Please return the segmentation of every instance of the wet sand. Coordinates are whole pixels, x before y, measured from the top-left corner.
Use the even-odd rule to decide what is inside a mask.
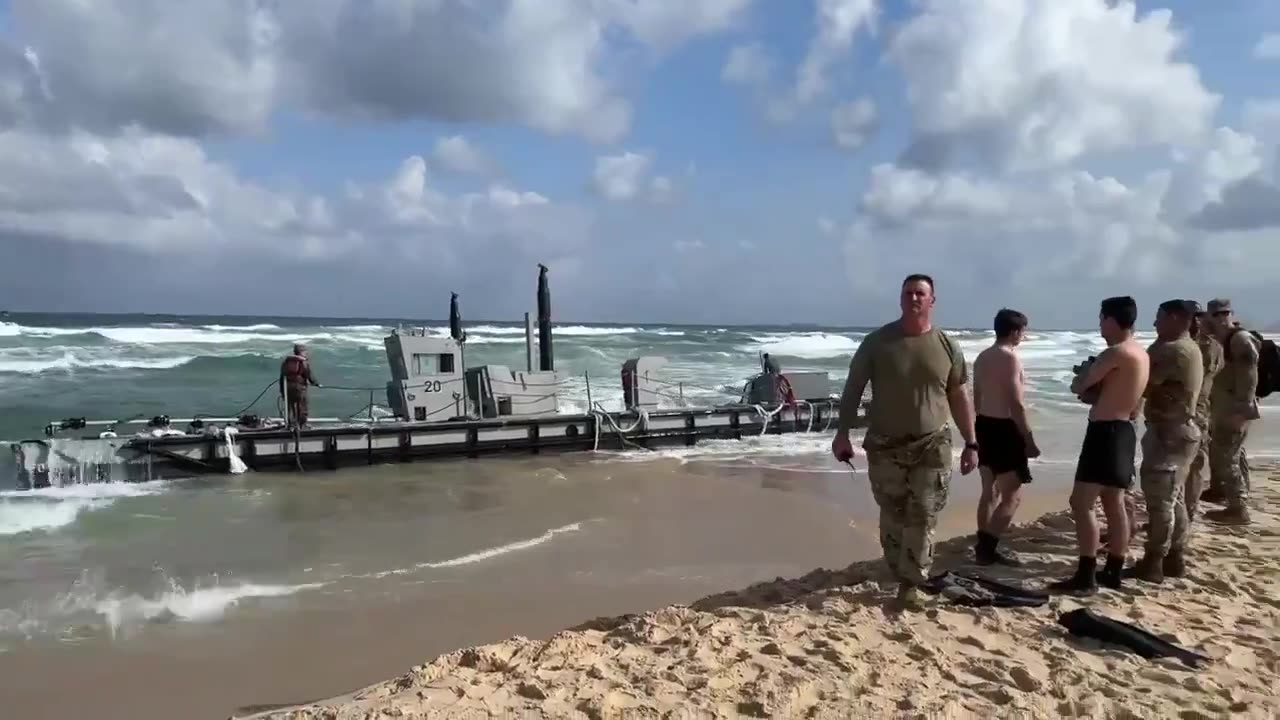
[[[264,720],[339,720],[380,717],[848,717],[851,709],[866,717],[910,717],[1273,718],[1280,715],[1280,602],[1280,473],[1255,470],[1252,525],[1238,528],[1203,522],[1188,552],[1188,575],[1156,584],[1127,580],[1123,588],[1084,598],[1057,595],[1038,607],[965,607],[932,597],[921,611],[899,612],[889,604],[894,585],[879,562],[858,562],[839,570],[818,570],[640,614],[596,618],[546,639],[520,637],[449,653],[387,681],[321,703],[257,715]],[[1054,512],[1016,529],[1008,539],[1023,555],[1023,568],[987,568],[984,574],[1031,587],[1074,570],[1073,524],[1066,512]],[[1199,663],[1172,657],[1146,659],[1118,645],[1067,634],[1061,615],[1083,607],[1095,614],[1141,628],[1202,657]],[[939,546],[939,566],[965,566],[969,540],[958,538]]]
[[[187,623],[151,624],[129,637],[99,637],[74,643],[36,643],[0,655],[0,704],[17,718],[223,718],[257,708],[303,702],[364,686],[456,648],[498,641],[515,634],[541,639],[590,617],[639,612],[776,577],[797,575],[817,566],[836,568],[878,556],[874,506],[861,473],[855,479],[839,468],[813,468],[813,458],[789,457],[754,465],[734,461],[618,463],[609,472],[628,477],[628,492],[614,494],[579,531],[559,541],[371,591],[358,588],[320,596],[301,595],[259,604],[247,603],[213,624]],[[971,534],[978,484],[978,475],[955,476],[951,500],[939,528],[940,537]],[[1044,465],[1019,514],[1025,517],[1064,506],[1067,484],[1061,468]]]

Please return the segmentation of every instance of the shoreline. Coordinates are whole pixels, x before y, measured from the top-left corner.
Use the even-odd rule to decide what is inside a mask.
[[[556,492],[568,492],[574,505],[565,516],[608,518],[554,544],[474,565],[407,578],[404,584],[331,588],[263,603],[249,603],[213,624],[159,621],[136,627],[117,640],[104,636],[73,642],[37,639],[0,654],[0,671],[8,680],[0,699],[17,712],[139,720],[222,718],[251,706],[262,708],[317,700],[378,682],[426,659],[463,647],[498,642],[512,635],[546,638],[589,617],[642,612],[779,576],[794,577],[815,566],[836,567],[879,556],[873,502],[862,471],[852,480],[843,469],[802,469],[772,464],[674,463],[622,465],[612,471],[625,492],[598,485],[556,484]],[[955,476],[949,504],[939,521],[938,538],[971,534],[978,491],[977,476]],[[1065,507],[1069,483],[1055,464],[1038,471],[1018,513],[1027,517]],[[92,694],[61,693],[67,675],[94,678]],[[504,499],[523,513],[530,508],[518,497]],[[529,490],[544,499],[545,489]]]
[[[1207,716],[1272,717],[1280,713],[1280,641],[1280,477],[1275,465],[1255,468],[1253,526],[1236,528],[1198,521],[1188,552],[1188,576],[1153,585],[1128,578],[1120,591],[1102,590],[1092,597],[1052,596],[1044,606],[1027,608],[963,607],[926,594],[927,609],[900,614],[886,605],[895,590],[878,556],[838,570],[816,569],[796,579],[781,578],[646,612],[591,619],[538,641],[522,636],[448,652],[395,678],[305,705],[244,707],[234,720],[335,720],[381,716],[434,717],[515,714],[532,717],[659,717],[678,710],[688,717],[826,717],[846,714],[854,706],[875,717],[902,713],[987,718],[1013,711],[1029,717]],[[1022,568],[979,568],[968,560],[972,531],[937,542],[934,570],[972,571],[1035,589],[1074,570],[1074,527],[1067,511],[1057,510],[1013,526],[1005,536],[1024,561]],[[1060,614],[1080,607],[1144,629],[1211,660],[1196,670],[1172,659],[1146,660],[1121,648],[1071,636],[1057,623]],[[1141,532],[1130,552],[1130,562],[1141,553]]]

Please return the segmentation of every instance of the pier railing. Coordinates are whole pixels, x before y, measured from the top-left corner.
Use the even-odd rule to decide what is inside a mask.
[[[237,424],[250,427],[288,422],[288,409],[285,394],[276,394],[273,406],[262,407],[272,389],[279,384],[278,378],[273,378],[250,401],[235,412],[226,414],[198,412],[186,417],[142,413],[117,419],[66,418],[49,423],[44,432],[49,437],[60,431],[100,428],[100,437],[114,437],[118,428],[141,426],[152,432],[175,432],[175,426],[198,432],[205,426],[215,424]],[[585,405],[579,414],[588,415],[598,412],[625,412],[625,407],[610,411],[594,394],[590,372],[585,371],[553,382],[525,380],[518,383],[507,383],[507,388],[500,394],[516,407],[536,404],[553,397],[575,404],[584,402],[563,396],[566,387],[580,387],[585,393]],[[340,384],[322,384],[309,389],[308,393],[348,393],[359,396],[360,407],[337,415],[308,417],[308,424],[373,424],[408,421],[377,401],[385,393],[387,388]],[[733,391],[726,386],[713,387],[688,380],[669,380],[647,376],[648,392],[668,404],[668,409],[688,409],[703,401],[714,406],[738,403],[746,404],[745,388]],[[453,391],[454,402],[429,412],[426,421],[440,420],[446,412],[452,412],[449,418],[481,419],[478,410],[462,391]],[[438,392],[441,384],[463,382],[462,378],[432,378],[404,385],[406,391],[431,387]],[[686,390],[696,392],[693,396],[687,395]]]

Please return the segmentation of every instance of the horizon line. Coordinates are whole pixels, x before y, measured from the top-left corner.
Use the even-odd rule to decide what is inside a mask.
[[[238,314],[130,312],[7,310],[10,321],[14,315],[39,316],[78,315],[100,317],[121,317],[216,318],[270,319],[307,321],[312,320],[379,321],[384,324],[392,320],[404,323],[438,323],[447,327],[448,318],[416,318],[367,316]],[[616,326],[711,328],[759,328],[763,327],[810,328],[822,330],[849,330],[864,331],[874,329],[880,325],[849,325],[808,322],[778,323],[714,323],[680,322],[552,320],[553,325]],[[1096,331],[1097,327],[1033,327],[1030,332],[1083,332]],[[463,320],[464,331],[468,324],[521,325],[521,320],[504,320],[485,318]],[[994,333],[992,328],[955,325],[944,328],[958,331]]]

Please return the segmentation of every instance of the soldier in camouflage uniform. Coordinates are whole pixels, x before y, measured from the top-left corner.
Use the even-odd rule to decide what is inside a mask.
[[[1213,385],[1210,407],[1210,458],[1211,474],[1223,478],[1226,508],[1204,513],[1206,519],[1229,524],[1248,524],[1251,520],[1248,505],[1250,482],[1245,446],[1250,426],[1260,415],[1255,394],[1258,381],[1258,361],[1260,349],[1254,337],[1234,323],[1230,300],[1218,298],[1208,302],[1208,325],[1223,347],[1225,363]]]
[[[912,275],[903,282],[901,296],[902,317],[864,336],[851,361],[840,405],[839,427],[831,446],[836,460],[847,461],[854,455],[849,435],[868,382],[873,387],[864,442],[871,491],[880,511],[880,541],[885,561],[899,584],[898,599],[906,608],[920,606],[919,586],[927,580],[933,557],[933,536],[938,516],[947,502],[952,463],[952,439],[948,416],[954,419],[966,444],[960,460],[961,474],[972,472],[977,463],[973,407],[967,390],[968,374],[964,353],[944,331],[930,324],[934,299],[933,282],[928,276]]]
[[[1222,496],[1220,477],[1213,477],[1210,473],[1209,453],[1211,429],[1210,424],[1210,403],[1213,384],[1224,363],[1222,347],[1205,323],[1207,315],[1195,302],[1196,319],[1192,326],[1192,335],[1200,347],[1204,371],[1203,381],[1197,402],[1195,422],[1202,434],[1196,454],[1189,471],[1184,495],[1189,524],[1188,535],[1195,522],[1198,505],[1201,500],[1209,502],[1220,501]],[[1204,487],[1208,475],[1208,489]]]
[[[1133,567],[1132,575],[1144,581],[1159,583],[1166,575],[1179,576],[1184,572],[1183,552],[1188,520],[1183,494],[1189,469],[1202,436],[1195,422],[1196,406],[1203,379],[1203,360],[1199,346],[1189,335],[1194,311],[1184,300],[1168,300],[1158,307],[1155,323],[1157,338],[1149,347],[1150,372],[1144,396],[1146,429],[1142,439],[1140,482],[1148,513],[1149,522],[1144,555]]]

